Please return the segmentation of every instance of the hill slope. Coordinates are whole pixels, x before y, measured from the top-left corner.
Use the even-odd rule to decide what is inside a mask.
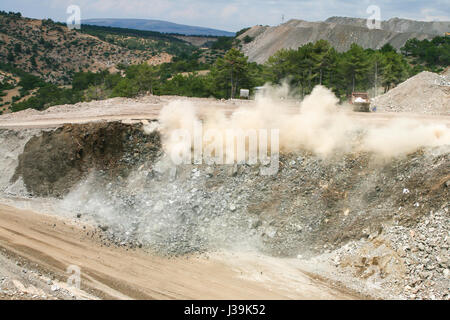
[[[388,42],[397,49],[401,48],[409,38],[416,38],[420,40],[433,38],[438,30],[434,25],[425,25],[418,22],[420,25],[397,23],[391,20],[383,24],[388,30],[371,30],[364,26],[361,26],[363,19],[338,18],[331,18],[324,22],[311,22],[299,20],[291,20],[284,24],[275,27],[263,26],[255,26],[238,37],[242,40],[248,35],[253,41],[243,44],[242,50],[248,56],[250,61],[262,63],[279,50],[284,48],[295,49],[309,42],[315,42],[321,39],[329,41],[333,47],[342,52],[348,50],[352,43],[356,43],[365,48],[379,49]],[[423,30],[435,33],[433,34],[424,33],[418,32],[396,32],[390,30],[398,30],[403,24],[405,30]]]
[[[172,55],[177,51],[185,51],[188,44],[173,37],[159,34],[132,34],[132,30],[126,30],[121,33],[111,28],[84,28],[80,31],[70,30],[64,25],[48,20],[40,20],[25,18],[12,14],[0,14],[0,64],[8,64],[25,71],[41,77],[47,81],[60,84],[68,84],[76,71],[95,71],[107,69],[111,71],[117,71],[116,66],[123,63],[128,64],[134,64],[146,61],[152,64],[157,64],[170,61]]]
[[[82,21],[83,24],[101,26],[125,28],[149,31],[155,31],[163,33],[174,33],[186,35],[195,35],[218,36],[234,36],[233,32],[201,27],[185,25],[159,20],[139,19],[87,19]]]

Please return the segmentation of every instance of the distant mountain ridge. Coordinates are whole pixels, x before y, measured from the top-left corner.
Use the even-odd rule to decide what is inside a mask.
[[[235,33],[227,31],[209,28],[185,25],[160,20],[148,19],[122,19],[107,18],[103,19],[88,19],[82,20],[82,24],[110,27],[124,28],[148,31],[154,31],[164,33],[173,33],[185,35],[221,36],[234,36]]]
[[[241,41],[248,36],[252,41],[243,41],[242,50],[252,62],[264,63],[271,56],[281,49],[295,49],[310,42],[315,42],[321,39],[329,41],[334,48],[340,52],[348,50],[353,42],[365,48],[378,49],[388,43],[397,49],[401,48],[408,39],[415,38],[420,40],[433,38],[439,35],[444,36],[450,29],[450,22],[430,22],[416,21],[396,18],[381,22],[381,29],[369,29],[366,24],[367,20],[363,19],[342,17],[332,17],[323,22],[312,22],[293,19],[283,24],[276,26],[254,26],[238,37]]]

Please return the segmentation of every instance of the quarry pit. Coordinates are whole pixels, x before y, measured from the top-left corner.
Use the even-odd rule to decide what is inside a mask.
[[[331,113],[323,124],[315,122],[316,117],[308,117],[308,123],[316,123],[305,132],[293,126],[289,131],[301,141],[306,133],[326,130],[319,147],[305,140],[300,146],[283,143],[286,132],[280,132],[281,146],[278,170],[275,175],[261,175],[260,165],[236,164],[186,164],[175,166],[168,159],[165,122],[161,115],[165,107],[182,108],[184,117],[189,116],[187,102],[198,108],[199,118],[208,123],[208,110],[214,107],[230,118],[242,107],[254,108],[251,101],[232,101],[146,96],[137,101],[114,99],[38,112],[27,112],[0,116],[0,244],[1,274],[7,274],[0,283],[0,296],[7,299],[52,297],[56,299],[138,298],[249,299],[356,299],[360,298],[449,299],[449,238],[450,146],[449,142],[450,117],[412,114],[362,114],[345,111],[345,115]],[[74,290],[64,284],[70,264],[81,268],[82,289]],[[344,123],[359,123],[349,132],[335,131],[335,119],[345,117]],[[372,135],[396,146],[394,153],[368,139]],[[294,103],[281,110],[289,118],[296,116],[297,108],[308,108]],[[265,115],[246,110],[253,119],[266,119]],[[394,133],[411,139],[395,141]],[[433,141],[416,139],[425,136],[430,132]],[[415,132],[405,119],[421,130]],[[366,138],[368,142],[362,147],[355,147]],[[330,150],[321,148],[330,143]],[[337,138],[330,142],[327,136]]]

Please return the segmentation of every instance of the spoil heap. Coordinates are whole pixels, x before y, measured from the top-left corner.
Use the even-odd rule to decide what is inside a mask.
[[[385,94],[375,98],[372,102],[372,107],[377,107],[377,110],[384,112],[408,112],[428,114],[450,114],[450,77],[429,72],[424,71],[407,80]]]

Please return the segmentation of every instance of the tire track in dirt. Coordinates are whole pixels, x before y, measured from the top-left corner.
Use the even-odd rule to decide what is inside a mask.
[[[90,226],[81,226],[69,220],[19,209],[0,204],[0,247],[35,264],[56,274],[59,279],[66,279],[66,266],[75,265],[80,266],[82,278],[82,289],[101,298],[126,299],[352,299],[357,297],[312,279],[296,268],[280,259],[235,253],[215,253],[208,256],[195,256],[176,258],[165,258],[152,255],[141,250],[128,251],[123,248],[119,248],[103,246],[98,233]]]

